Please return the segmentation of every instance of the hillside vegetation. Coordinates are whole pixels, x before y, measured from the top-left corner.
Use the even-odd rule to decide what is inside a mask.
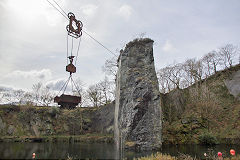
[[[235,89],[240,87],[240,81],[238,81],[240,76],[240,65],[236,65],[236,66],[220,71],[209,77],[196,83],[189,87],[184,89],[176,89],[162,96],[164,118],[163,127],[163,135],[165,143],[197,143],[206,144],[229,143],[239,143],[240,133],[240,94],[233,96],[230,92]],[[230,85],[225,85],[230,81],[235,82]]]

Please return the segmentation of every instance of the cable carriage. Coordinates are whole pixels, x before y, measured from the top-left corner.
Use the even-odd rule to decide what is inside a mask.
[[[66,27],[67,33],[68,31],[67,38],[67,62],[66,71],[70,73],[70,75],[68,79],[64,84],[58,94],[58,96],[61,91],[63,91],[61,95],[54,98],[54,102],[58,103],[62,109],[63,108],[70,109],[74,109],[80,102],[81,104],[81,95],[79,91],[80,91],[77,85],[74,81],[72,77],[72,73],[76,73],[76,63],[81,40],[82,32],[82,31],[88,36],[104,48],[109,51],[112,55],[116,56],[114,53],[101,43],[92,36],[82,29],[83,25],[81,21],[76,19],[74,14],[70,11],[67,15],[66,13],[58,4],[55,0],[52,1],[58,6],[58,8],[48,0],[46,1],[53,7],[68,20],[69,20],[69,24]],[[71,82],[72,86],[72,93],[74,87],[78,93],[78,95],[68,95],[63,93],[65,92],[69,82]],[[73,55],[73,39],[74,37],[77,41],[79,38],[79,42],[76,56]],[[68,36],[72,37],[72,44],[71,55],[68,55]],[[74,57],[75,59],[75,66],[74,63]]]
[[[68,12],[69,23],[70,24],[66,26],[67,33],[68,31],[68,36],[72,36],[72,45],[71,54],[72,55],[68,56],[68,37],[67,38],[67,62],[66,71],[70,73],[70,75],[68,79],[65,83],[62,88],[59,92],[61,92],[63,89],[63,94],[62,92],[61,96],[57,96],[54,98],[54,102],[59,103],[57,104],[61,106],[61,108],[70,109],[74,109],[80,102],[81,104],[81,95],[79,91],[79,89],[77,85],[74,81],[72,77],[72,73],[76,73],[76,67],[75,67],[77,59],[80,43],[80,38],[82,34],[82,29],[83,25],[82,22],[76,19],[74,14],[70,12],[69,14]],[[64,94],[69,82],[71,82],[72,86],[72,92],[74,92],[73,89],[74,86],[79,95],[78,96],[74,95],[68,95]],[[73,48],[73,38],[78,39],[79,37],[79,43],[77,52],[77,56],[75,56],[74,56],[72,52]],[[76,57],[75,61],[75,65],[73,64],[74,60],[75,57]],[[75,26],[74,28],[74,24],[75,22]]]

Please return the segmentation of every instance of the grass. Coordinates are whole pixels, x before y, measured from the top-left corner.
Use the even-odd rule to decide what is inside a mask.
[[[135,146],[137,144],[134,142],[130,141],[126,141],[125,144],[126,147],[131,148]]]
[[[134,158],[134,160],[201,160],[195,157],[194,158],[189,155],[180,153],[178,157],[171,156],[166,154],[163,154],[158,152],[158,153],[150,155],[151,156],[142,157],[138,158]],[[230,157],[231,158],[224,158],[223,156],[223,159],[218,158],[216,155],[212,155],[208,156],[204,159],[211,160],[240,160],[240,156],[239,155]]]
[[[0,140],[1,139],[3,141],[8,141],[6,142],[13,141],[23,142],[30,141],[34,141],[35,139],[39,139],[43,142],[53,142],[51,141],[58,142],[91,142],[89,143],[100,142],[113,143],[113,135],[111,134],[86,134],[84,135],[58,135],[42,136],[36,137],[38,136],[1,136]]]
[[[157,154],[153,154],[149,156],[138,158],[134,158],[134,160],[179,160],[177,158],[172,156],[160,153],[155,153]]]

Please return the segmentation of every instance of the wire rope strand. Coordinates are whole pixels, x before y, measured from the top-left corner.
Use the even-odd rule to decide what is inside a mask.
[[[65,92],[70,79],[72,75],[70,75],[67,81],[67,83],[63,92],[64,95],[64,91]]]
[[[66,84],[68,82],[66,81],[60,90],[57,95],[59,95],[59,94],[62,90]]]
[[[65,15],[55,6],[48,0],[45,0],[53,7],[61,14],[67,19],[70,19]]]
[[[74,94],[73,84],[73,80],[71,76],[71,80],[72,92]]]
[[[76,65],[76,64],[78,56],[80,46],[81,40],[81,36],[79,39],[78,50],[77,48],[77,53],[75,61],[75,67]]]
[[[72,57],[73,45],[73,36],[72,39],[72,46],[71,51],[71,55]]]
[[[52,1],[56,2],[54,3],[58,5],[57,6],[61,9],[62,13],[63,11],[65,15],[68,16],[67,14],[58,3],[54,0]]]
[[[73,82],[73,78],[72,80],[74,85],[77,90],[78,94],[81,96],[79,87],[78,87],[74,81]]]
[[[101,46],[107,50],[112,54],[117,57],[118,56],[111,51],[111,50],[106,47],[92,36],[85,31],[84,30],[82,31],[86,34],[96,42],[101,45]]]
[[[67,35],[67,66],[68,64],[68,33]]]
[[[64,84],[60,90],[57,95],[59,95],[60,91],[61,92],[65,85],[67,85],[70,78],[70,76],[68,79]],[[65,92],[64,90],[63,94]]]

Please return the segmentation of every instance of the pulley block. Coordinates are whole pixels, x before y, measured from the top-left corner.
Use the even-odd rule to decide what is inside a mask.
[[[83,25],[81,21],[76,19],[74,14],[71,12],[69,14],[68,12],[69,23],[70,24],[66,26],[67,32],[68,30],[68,35],[69,35],[75,38],[79,38],[82,34],[82,29]],[[73,27],[75,26],[76,28]]]

